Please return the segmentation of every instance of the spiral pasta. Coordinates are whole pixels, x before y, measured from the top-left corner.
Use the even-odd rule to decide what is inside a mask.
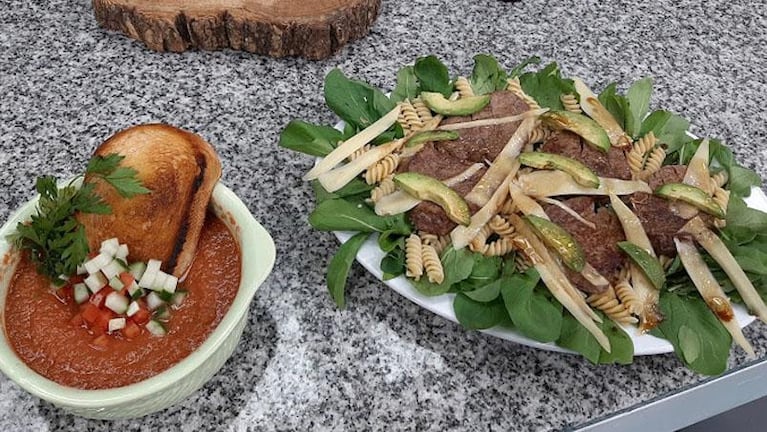
[[[568,94],[561,94],[560,99],[562,103],[565,110],[575,113],[581,114],[582,112],[580,105],[576,96],[572,94],[566,93]]]
[[[512,241],[509,237],[502,237],[484,245],[484,247],[481,252],[484,256],[502,256],[507,254],[513,251],[514,247]]]
[[[591,306],[602,311],[615,322],[623,324],[635,324],[638,322],[637,318],[633,316],[624,303],[621,303],[614,290],[613,287],[610,287],[603,293],[589,295],[586,299],[587,303]]]
[[[725,189],[721,187],[717,187],[714,191],[712,198],[726,213],[728,207],[730,195],[730,191]],[[726,225],[726,219],[715,219],[714,225],[718,228],[724,228]]]
[[[503,238],[507,237],[511,237],[516,231],[513,225],[504,217],[500,215],[496,215],[491,220],[488,225],[490,229],[494,232],[499,236]]]
[[[645,161],[645,156],[657,145],[657,140],[653,132],[650,131],[635,142],[627,155],[628,163],[631,171],[634,176],[638,176],[640,172],[644,169]]]
[[[412,101],[412,104],[416,111],[419,117],[423,123],[426,123],[433,119],[433,115],[430,109],[426,105],[420,98],[417,98]]]
[[[551,130],[540,125],[532,130],[528,139],[528,143],[533,144],[542,143],[551,136],[552,132]]]
[[[394,173],[398,166],[401,158],[399,154],[393,153],[388,155],[367,169],[365,173],[365,179],[368,185],[383,181],[387,177]]]
[[[406,99],[406,100],[400,102],[401,106],[400,114],[404,120],[403,120],[407,125],[408,131],[416,131],[421,129],[424,125],[416,109],[410,101]]]
[[[640,179],[646,180],[661,169],[664,161],[666,157],[666,153],[663,147],[658,146],[653,149],[647,158],[644,168],[640,173]]]
[[[366,152],[370,150],[371,146],[367,143],[366,145],[358,149],[351,154],[348,158],[349,161],[352,161],[356,159],[362,155]],[[343,142],[339,142],[339,146],[341,143]]]
[[[711,176],[711,182],[714,186],[719,188],[724,187],[727,183],[729,179],[728,174],[726,170],[721,170]]]
[[[457,78],[454,84],[456,89],[459,93],[460,98],[470,97],[475,95],[470,83],[466,78],[461,76]]]
[[[626,309],[635,314],[639,314],[641,311],[641,303],[635,293],[627,278],[623,278],[614,287],[615,294],[620,301],[625,305]]]
[[[471,251],[480,253],[484,251],[487,240],[493,232],[491,228],[486,223],[480,230],[474,238],[470,241],[468,246]]]
[[[392,193],[396,190],[396,185],[393,180],[393,176],[389,175],[380,182],[371,192],[371,201],[375,203],[385,196],[386,196]]]
[[[514,77],[507,80],[507,90],[510,91],[525,102],[531,110],[534,109],[541,109],[540,105],[530,96],[525,93],[522,88],[518,77]]]
[[[412,234],[405,240],[405,254],[406,276],[414,279],[419,281],[424,271],[424,264],[421,238],[417,234]]]
[[[441,262],[439,256],[433,246],[427,245],[422,245],[422,254],[425,273],[431,283],[439,284],[444,281],[444,270]]]
[[[420,235],[423,244],[432,246],[438,254],[441,254],[444,250],[451,242],[450,236],[448,235],[439,236],[439,235],[427,233],[421,233]]]

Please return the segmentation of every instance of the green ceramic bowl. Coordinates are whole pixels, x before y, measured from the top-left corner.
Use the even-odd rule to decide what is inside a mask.
[[[204,343],[187,357],[169,369],[153,377],[132,385],[106,390],[84,390],[60,385],[38,374],[21,361],[9,345],[2,320],[3,330],[0,334],[0,369],[5,375],[32,394],[74,414],[86,417],[104,419],[136,418],[166,408],[178,402],[200,388],[219,370],[235,349],[245,326],[250,303],[256,291],[270,273],[275,260],[275,247],[272,239],[266,230],[256,221],[242,201],[229,189],[219,182],[214,189],[211,204],[214,211],[230,228],[239,242],[242,255],[242,272],[239,290],[229,311]],[[16,257],[5,238],[15,227],[18,222],[28,219],[34,211],[37,199],[22,206],[0,230],[0,257]],[[8,287],[17,260],[3,258],[0,268],[0,319],[3,315]]]

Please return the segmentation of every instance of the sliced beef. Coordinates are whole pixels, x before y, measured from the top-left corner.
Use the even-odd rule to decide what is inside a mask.
[[[587,262],[612,283],[617,283],[620,271],[625,264],[625,257],[619,249],[617,243],[625,240],[625,235],[619,220],[611,209],[604,207],[596,208],[593,197],[580,196],[565,200],[562,202],[586,219],[596,225],[596,229],[590,228],[557,206],[549,205],[544,209],[553,222],[566,229],[582,247],[586,256]],[[594,293],[603,291],[591,284],[580,275],[568,269],[567,275],[576,287],[587,293]]]
[[[426,143],[421,150],[408,160],[401,164],[399,170],[419,173],[442,180],[455,176],[463,172],[471,166],[475,162],[465,161],[457,158],[440,147],[435,146],[435,143]]]
[[[648,179],[648,183],[651,189],[654,190],[663,185],[669,183],[681,183],[683,180],[686,172],[687,166],[683,165],[667,165],[662,167],[659,171],[655,173]]]
[[[569,131],[557,131],[550,136],[544,143],[542,147],[542,151],[561,155],[576,159],[591,169],[598,175],[602,177],[608,177],[629,180],[631,179],[631,171],[624,151],[616,147],[611,147],[607,153],[602,152],[583,142],[579,136]]]
[[[629,199],[632,208],[639,218],[656,254],[673,257],[677,254],[673,238],[676,233],[686,224],[687,220],[678,216],[671,211],[668,200],[647,193],[639,192],[631,195]],[[687,168],[683,165],[669,165],[663,167],[648,179],[649,186],[654,190],[665,184],[682,182]],[[708,215],[700,214],[704,222],[710,223],[711,219]]]
[[[630,199],[633,210],[640,220],[651,243],[656,254],[671,257],[676,256],[676,250],[673,238],[676,233],[688,221],[671,212],[668,201],[662,198],[643,192],[633,193]]]
[[[419,231],[440,235],[446,235],[455,228],[457,224],[448,218],[445,212],[439,205],[424,200],[409,212],[409,218],[411,222]],[[486,170],[482,169],[465,181],[452,188],[462,196],[468,194],[484,174]],[[469,203],[471,212],[475,212],[479,209]]]
[[[476,162],[492,161],[505,146],[516,130],[520,122],[459,130],[460,138],[454,141],[444,141],[427,144],[414,156],[400,165],[399,171],[418,172],[442,180],[458,175]],[[510,92],[496,92],[491,95],[491,101],[483,110],[470,116],[447,118],[442,124],[458,123],[473,120],[502,117],[519,114],[529,109],[526,103]],[[410,220],[417,229],[424,232],[442,235],[448,234],[456,225],[437,204],[426,202],[422,202],[408,213]],[[464,197],[469,192],[485,173],[484,168],[466,181],[453,188]],[[472,213],[479,209],[470,205]]]
[[[445,141],[437,143],[440,148],[457,158],[464,161],[478,162],[491,161],[500,153],[516,130],[521,122],[516,122],[499,125],[471,128],[457,131],[460,135],[459,139],[452,141]],[[473,120],[504,117],[520,114],[528,110],[527,104],[511,92],[496,92],[491,94],[491,101],[483,110],[468,117],[451,117],[445,120],[442,124],[458,123]]]

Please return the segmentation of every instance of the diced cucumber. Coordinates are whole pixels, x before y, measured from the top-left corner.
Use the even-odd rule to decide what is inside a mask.
[[[143,262],[134,262],[127,267],[129,271],[136,281],[139,281],[142,277],[147,267],[147,265]]]
[[[108,283],[110,287],[114,289],[115,291],[119,291],[123,289],[124,285],[122,281],[121,281],[119,277],[112,277],[109,281]]]
[[[102,267],[101,271],[107,279],[111,279],[117,276],[121,273],[127,269],[116,259],[112,259],[108,264]]]
[[[76,303],[81,304],[88,300],[90,296],[89,288],[83,283],[78,283],[73,286],[74,296]]]
[[[82,263],[76,267],[76,274],[78,275],[82,275],[87,273],[87,271]]]
[[[102,241],[100,248],[100,252],[107,254],[113,257],[115,256],[119,247],[119,242],[117,238],[112,238]]]
[[[189,293],[187,292],[189,291],[181,290],[177,290],[173,295],[171,302],[174,306],[181,306],[181,305],[187,297]]]
[[[160,271],[159,270],[153,282],[149,288],[154,291],[163,291],[166,281],[169,276],[167,273]]]
[[[173,294],[166,291],[157,291],[156,293],[160,299],[161,299],[165,302],[169,302],[172,300]]]
[[[107,284],[107,280],[102,273],[97,271],[98,272],[93,273],[83,280],[84,284],[89,288],[91,292],[96,293]]]
[[[111,332],[125,328],[126,324],[126,319],[121,317],[120,318],[116,318],[108,320],[108,332],[112,333]]]
[[[147,307],[151,310],[157,309],[157,308],[161,306],[165,303],[160,297],[157,292],[152,291],[148,294],[146,298],[147,303]]]
[[[127,258],[129,254],[129,250],[127,244],[121,244],[118,248],[115,254],[115,258],[120,260],[124,262],[127,262]]]
[[[129,305],[126,311],[126,316],[131,317],[137,313],[139,311],[140,307],[137,301],[132,301]]]
[[[113,260],[113,257],[107,254],[100,253],[90,260],[86,261],[83,265],[88,274],[92,274],[96,273]]]
[[[172,275],[169,274],[165,280],[164,284],[163,285],[163,291],[170,293],[174,293],[176,290],[178,282],[178,278],[176,276]]]
[[[163,305],[156,309],[153,313],[153,319],[164,321],[165,321],[169,320],[171,315],[170,311],[166,305]]]
[[[111,310],[118,314],[124,314],[127,309],[129,301],[128,298],[122,295],[117,292],[111,292],[106,298],[104,305]]]
[[[161,263],[159,260],[152,260],[150,259],[147,263],[145,271],[140,279],[138,283],[140,287],[145,288],[151,288],[154,284],[155,279],[160,271]]]
[[[164,325],[158,321],[154,320],[150,320],[146,325],[147,330],[152,334],[156,336],[163,336],[167,334],[167,331]]]
[[[144,295],[144,291],[138,285],[134,280],[132,284],[128,286],[127,290],[129,295],[130,295],[131,299],[135,300],[143,296]]]

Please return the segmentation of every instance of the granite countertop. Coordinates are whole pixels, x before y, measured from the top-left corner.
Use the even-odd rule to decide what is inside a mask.
[[[278,253],[274,271],[255,297],[243,339],[233,356],[210,382],[180,405],[138,420],[109,423],[74,417],[27,393],[0,375],[0,430],[94,430],[106,427],[122,430],[367,430],[553,430],[571,427],[703,381],[670,355],[640,357],[630,366],[593,366],[580,357],[540,351],[461,328],[413,304],[355,266],[350,275],[347,310],[336,310],[326,293],[324,271],[338,244],[332,235],[311,230],[305,218],[312,205],[311,189],[301,178],[313,159],[277,148],[279,130],[293,117],[332,125],[336,118],[323,104],[322,77],[333,67],[390,91],[399,67],[420,55],[437,54],[453,72],[469,73],[474,53],[491,52],[508,67],[531,55],[559,62],[566,74],[584,77],[598,90],[613,80],[623,85],[647,75],[656,77],[652,104],[693,119],[693,133],[721,138],[733,147],[738,159],[767,179],[767,123],[763,114],[767,69],[767,12],[745,0],[648,2],[454,0],[449,2],[383,0],[382,11],[369,36],[348,46],[328,60],[276,59],[232,51],[164,54],[147,51],[141,44],[97,27],[89,2],[33,2],[13,0],[0,9],[0,165],[0,220],[32,197],[33,178],[42,172],[65,177],[80,171],[95,146],[116,131],[137,123],[166,122],[197,132],[216,146],[224,163],[223,179],[273,235]],[[762,359],[767,349],[767,327],[757,323],[744,330]],[[731,366],[747,362],[741,351],[733,350]]]

